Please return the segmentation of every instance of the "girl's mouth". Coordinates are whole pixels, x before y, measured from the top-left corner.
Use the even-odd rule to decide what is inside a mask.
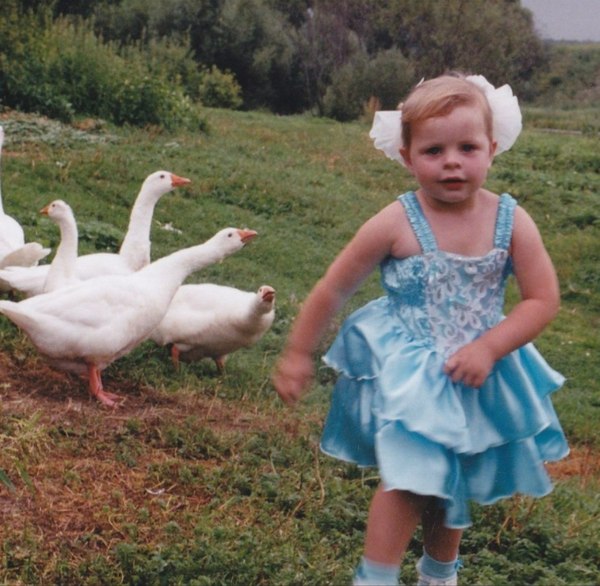
[[[451,189],[458,189],[462,187],[466,182],[464,179],[451,177],[453,178],[447,178],[440,181],[441,184],[445,187]]]

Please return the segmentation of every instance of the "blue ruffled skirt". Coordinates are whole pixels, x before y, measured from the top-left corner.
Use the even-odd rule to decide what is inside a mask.
[[[387,296],[369,303],[348,317],[324,358],[325,363],[339,372],[321,442],[322,451],[334,457],[363,466],[377,466],[385,489],[397,489],[438,497],[446,508],[446,526],[459,528],[471,525],[468,500],[487,505],[517,493],[539,497],[548,494],[553,488],[543,463],[560,459],[568,454],[568,446],[549,396],[563,384],[564,377],[550,367],[532,344],[525,345],[499,360],[482,387],[478,390],[453,381],[442,372],[445,358],[425,341],[408,338],[390,314]]]

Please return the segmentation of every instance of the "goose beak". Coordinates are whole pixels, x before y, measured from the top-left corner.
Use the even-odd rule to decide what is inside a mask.
[[[238,233],[241,239],[243,244],[247,244],[248,243],[256,237],[258,233],[256,231],[248,229],[238,229]]]
[[[39,213],[44,215],[48,215],[49,211],[50,204],[48,204],[41,209]]]
[[[276,293],[275,289],[269,286],[263,286],[262,289],[262,297],[263,301],[268,302],[272,302],[275,297],[275,293]]]
[[[191,180],[187,178],[181,177],[174,174],[171,174],[171,183],[173,187],[178,187],[186,185],[192,182],[191,181]]]

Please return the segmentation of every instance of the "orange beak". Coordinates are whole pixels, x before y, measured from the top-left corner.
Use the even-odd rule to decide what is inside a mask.
[[[275,298],[275,289],[269,286],[263,286],[262,289],[262,297],[263,301],[270,302]]]
[[[44,215],[48,215],[49,211],[50,204],[48,204],[41,209],[39,213],[43,214]]]
[[[238,233],[243,243],[246,244],[252,240],[256,237],[258,233],[256,231],[248,229],[238,229]]]
[[[181,177],[174,174],[171,174],[171,182],[173,187],[178,187],[186,185],[192,182],[191,181],[191,180],[187,178]]]

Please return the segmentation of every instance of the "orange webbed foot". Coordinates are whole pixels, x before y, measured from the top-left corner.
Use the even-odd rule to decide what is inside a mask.
[[[106,406],[114,408],[124,401],[125,399],[116,394],[104,391],[99,369],[94,364],[88,365],[89,383],[90,394],[94,397],[101,403]]]

